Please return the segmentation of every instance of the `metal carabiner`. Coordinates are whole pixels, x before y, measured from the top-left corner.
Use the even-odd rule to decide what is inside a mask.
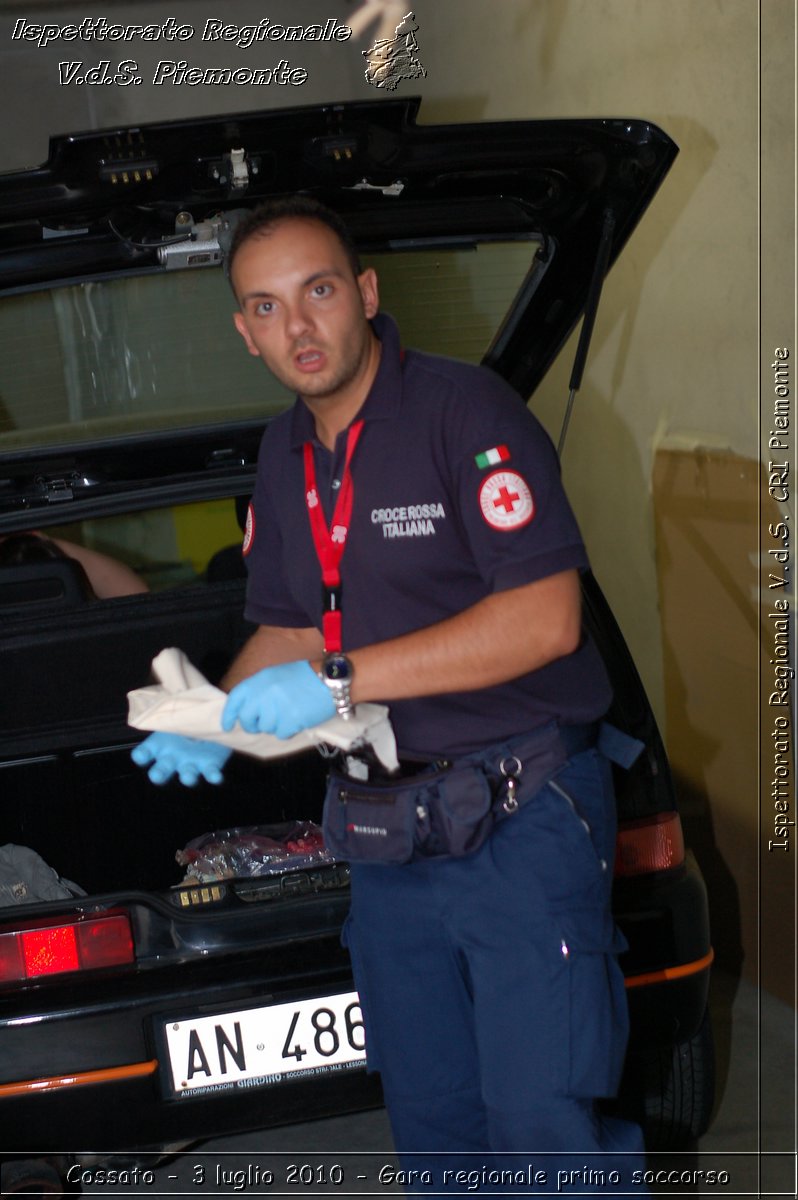
[[[502,804],[503,810],[509,814],[514,812],[520,807],[516,794],[516,780],[523,772],[523,763],[515,756],[511,756],[502,760],[499,766],[500,773],[506,781],[507,794]]]

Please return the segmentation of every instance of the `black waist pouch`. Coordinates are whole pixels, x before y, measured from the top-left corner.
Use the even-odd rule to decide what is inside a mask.
[[[324,805],[323,828],[325,845],[334,856],[349,861],[405,863],[417,857],[466,854],[478,848],[488,835],[493,824],[492,811],[493,796],[487,774],[477,766],[457,766],[453,765],[396,781],[359,781],[335,770],[330,774]]]
[[[505,819],[536,794],[572,756],[598,742],[600,725],[563,726],[551,723],[536,730],[446,764],[432,763],[410,778],[358,780],[335,768],[330,774],[324,803],[323,830],[326,847],[335,857],[348,860],[403,864],[418,858],[467,855],[483,845],[497,821]]]

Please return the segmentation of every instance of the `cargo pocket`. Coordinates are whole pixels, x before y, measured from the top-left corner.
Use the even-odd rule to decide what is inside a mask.
[[[582,920],[576,913],[572,921],[561,922],[561,952],[568,971],[569,1021],[569,1068],[568,1093],[575,1098],[611,1097],[616,1094],[621,1077],[628,1038],[629,1020],[623,974],[616,957],[627,946],[622,936],[609,925],[604,931],[590,930],[591,918],[587,913]]]
[[[366,1068],[369,1073],[380,1070],[374,1025],[368,1000],[368,992],[362,960],[357,942],[353,919],[351,913],[345,919],[341,933],[341,943],[348,951],[352,965],[354,980],[359,999],[364,1031],[366,1055]]]

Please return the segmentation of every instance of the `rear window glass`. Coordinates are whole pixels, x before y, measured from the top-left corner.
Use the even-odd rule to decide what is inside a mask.
[[[107,560],[106,571],[114,572],[114,564],[123,564],[152,592],[211,581],[245,577],[245,567],[241,555],[242,527],[246,498],[242,502],[234,498],[206,501],[104,517],[40,528],[37,532],[42,537],[55,540],[64,554],[84,562],[90,576],[99,562],[83,559],[83,550]],[[129,594],[123,577],[120,586],[112,595]]]
[[[233,301],[220,270],[201,269],[89,282],[5,298],[0,305],[0,452],[135,435],[158,429],[179,429],[250,420],[260,421],[290,405],[292,398],[245,349],[232,324]],[[488,242],[471,248],[439,248],[380,254],[363,258],[379,272],[382,309],[397,317],[406,345],[478,363],[490,347],[530,271],[537,245],[536,241]]]

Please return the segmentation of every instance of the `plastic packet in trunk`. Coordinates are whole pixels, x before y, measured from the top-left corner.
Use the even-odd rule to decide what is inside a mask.
[[[306,867],[332,863],[337,860],[325,847],[321,828],[311,821],[295,821],[279,825],[238,827],[205,834],[193,840],[183,849],[176,853],[176,861],[187,868],[184,882],[212,882],[216,880],[237,877],[253,877],[278,874]]]

